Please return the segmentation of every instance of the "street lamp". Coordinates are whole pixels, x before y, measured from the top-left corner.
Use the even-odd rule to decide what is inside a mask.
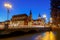
[[[46,14],[43,15],[44,21],[44,25],[45,27],[46,18]]]
[[[12,5],[8,3],[5,3],[4,5],[7,9],[7,22],[8,20],[10,11],[9,13],[9,10],[11,7],[12,9]],[[8,23],[9,22],[5,23],[5,29],[8,29]]]
[[[46,14],[44,14],[43,17],[46,22]]]
[[[4,5],[7,9],[7,19],[8,21],[9,13],[9,9],[12,8],[12,5],[8,3],[5,3]]]

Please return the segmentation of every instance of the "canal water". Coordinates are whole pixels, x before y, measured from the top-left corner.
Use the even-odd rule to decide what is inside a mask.
[[[13,37],[1,39],[0,40],[60,40],[60,32],[56,31],[58,32],[48,31],[47,32],[37,33],[33,34],[29,34],[20,36]]]

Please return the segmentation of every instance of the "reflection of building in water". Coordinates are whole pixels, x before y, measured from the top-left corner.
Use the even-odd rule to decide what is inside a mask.
[[[41,34],[40,34],[34,39],[37,40],[56,40],[56,34],[54,34],[54,33],[50,31],[51,32],[45,32]]]
[[[55,25],[56,24],[60,25],[60,0],[51,0],[51,13],[52,21]]]
[[[56,40],[56,37],[54,33],[50,31],[51,32],[45,32],[43,37],[41,38],[44,40]]]

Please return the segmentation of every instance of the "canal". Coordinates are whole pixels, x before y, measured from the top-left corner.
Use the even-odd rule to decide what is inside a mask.
[[[44,32],[31,34],[22,35],[22,36],[11,37],[0,39],[1,40],[60,40],[60,31],[54,31],[56,32],[52,31],[46,31],[48,32]]]

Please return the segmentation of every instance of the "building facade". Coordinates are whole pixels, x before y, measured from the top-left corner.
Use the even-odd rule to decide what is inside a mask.
[[[0,22],[0,30],[4,29],[5,28],[4,25],[5,27],[4,22]]]
[[[22,28],[29,26],[27,27],[31,27],[35,25],[36,26],[37,25],[44,26],[44,19],[42,18],[41,17],[39,13],[38,19],[34,20],[32,18],[32,12],[30,10],[30,15],[29,16],[25,14],[21,14],[12,16],[12,19],[10,21],[9,28],[13,27],[17,28],[24,27]]]
[[[52,23],[56,25],[60,25],[60,0],[51,0],[51,11]]]

